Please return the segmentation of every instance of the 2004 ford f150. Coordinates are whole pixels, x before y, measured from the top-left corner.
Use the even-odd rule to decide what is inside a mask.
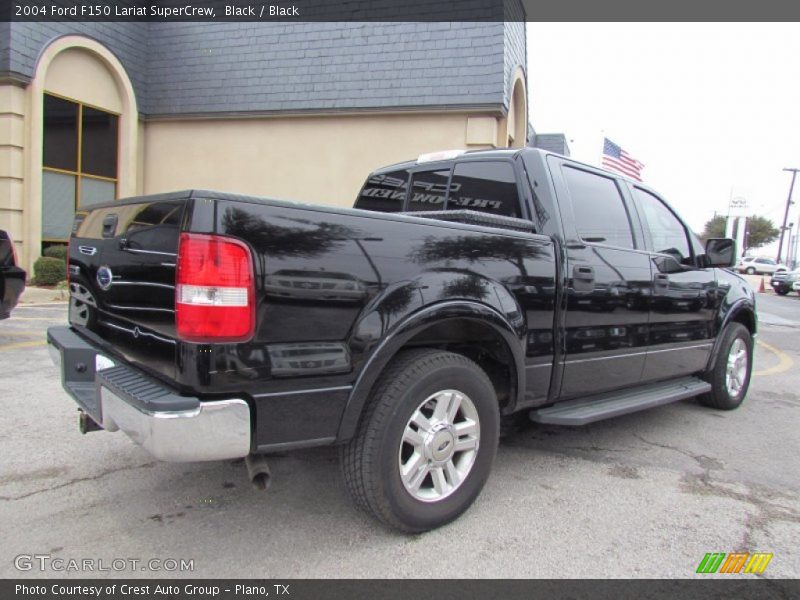
[[[748,389],[756,327],[755,298],[750,286],[728,269],[736,259],[733,240],[711,239],[703,248],[687,226],[653,189],[607,172],[535,149],[443,153],[381,169],[370,175],[351,210],[197,190],[134,198],[78,211],[69,249],[70,326],[49,328],[47,341],[61,370],[63,386],[79,405],[81,430],[122,430],[155,457],[172,462],[245,458],[253,482],[265,486],[270,475],[264,456],[271,452],[320,445],[339,445],[344,478],[355,503],[387,524],[405,531],[424,531],[453,520],[470,506],[486,482],[497,448],[501,417],[523,412],[539,423],[577,425],[696,396],[708,407],[730,410],[740,405]]]

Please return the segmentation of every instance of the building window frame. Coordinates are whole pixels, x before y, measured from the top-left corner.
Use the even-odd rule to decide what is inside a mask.
[[[48,96],[77,105],[77,117],[76,126],[77,130],[76,165],[76,171],[67,169],[45,166],[43,156],[41,166],[42,172],[50,172],[73,176],[75,180],[75,193],[74,212],[79,209],[81,201],[81,184],[83,178],[96,180],[114,184],[114,200],[119,200],[120,163],[121,113],[59,94],[45,90],[42,96],[42,102]],[[89,108],[115,117],[117,121],[116,128],[116,151],[115,178],[83,172],[83,122],[84,108]],[[68,238],[59,239],[41,237],[42,244],[60,244],[68,242]],[[42,134],[44,139],[46,132],[43,125]]]

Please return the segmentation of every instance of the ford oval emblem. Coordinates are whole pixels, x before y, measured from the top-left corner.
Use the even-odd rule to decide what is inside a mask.
[[[103,290],[108,290],[111,286],[113,282],[113,274],[110,268],[106,266],[101,266],[98,270],[96,274],[96,279],[100,288]]]

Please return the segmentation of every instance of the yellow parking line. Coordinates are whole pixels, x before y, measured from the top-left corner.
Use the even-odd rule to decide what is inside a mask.
[[[52,317],[21,317],[14,315],[16,316],[11,317],[10,322],[19,321],[60,321],[64,319],[62,316]]]
[[[5,351],[29,347],[42,346],[48,344],[44,339],[39,341],[33,341],[13,343],[8,345],[0,346],[0,352]]]
[[[6,334],[10,337],[41,337],[43,333],[42,331],[37,332],[12,330],[5,331],[3,336],[0,336],[0,340],[4,339]]]
[[[781,350],[773,346],[762,341],[758,341],[757,344],[775,355],[779,360],[778,364],[770,368],[753,372],[752,375],[756,377],[773,375],[787,371],[792,367],[794,363],[791,357]]]

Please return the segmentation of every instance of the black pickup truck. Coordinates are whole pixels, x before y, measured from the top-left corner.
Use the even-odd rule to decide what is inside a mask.
[[[76,214],[69,252],[70,326],[50,328],[47,337],[65,389],[79,405],[81,430],[122,430],[157,458],[173,462],[245,458],[253,482],[265,488],[270,479],[265,454],[318,445],[339,445],[344,480],[356,504],[387,524],[405,531],[424,531],[453,520],[471,505],[486,482],[497,448],[501,419],[522,412],[535,422],[573,426],[693,397],[712,408],[734,409],[743,401],[749,384],[756,327],[755,297],[747,283],[729,270],[735,256],[733,240],[711,239],[703,248],[687,226],[653,189],[567,158],[533,149],[440,153],[371,173],[351,210],[198,190],[141,197],[92,207]]]

